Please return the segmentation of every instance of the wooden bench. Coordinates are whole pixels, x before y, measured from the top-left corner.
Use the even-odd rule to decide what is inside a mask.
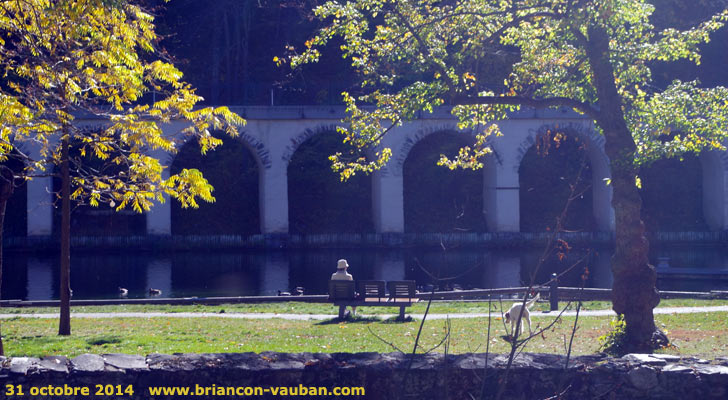
[[[404,321],[405,315],[405,308],[410,306],[419,300],[415,295],[416,282],[411,280],[401,281],[390,281],[386,283],[386,287],[389,291],[389,295],[385,294],[385,281],[363,280],[359,281],[333,280],[329,280],[329,300],[339,307],[339,318],[343,320],[345,313],[346,306],[354,306],[358,307],[365,306],[400,307],[399,319]],[[358,290],[359,295],[355,294]]]

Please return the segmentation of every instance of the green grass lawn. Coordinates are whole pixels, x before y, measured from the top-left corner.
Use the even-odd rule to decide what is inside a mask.
[[[411,351],[420,321],[401,322],[383,321],[373,318],[342,322],[334,320],[320,321],[294,321],[279,319],[256,320],[212,318],[116,318],[95,319],[72,318],[72,335],[68,337],[57,336],[57,319],[17,318],[2,321],[6,356],[76,355],[86,353],[124,353],[137,354],[191,352],[257,352],[268,351],[291,352],[387,352],[396,350],[375,336],[379,336],[404,351]],[[708,358],[728,354],[728,337],[724,334],[728,329],[728,313],[656,315],[657,325],[666,330],[677,347],[662,351],[673,354],[693,355]],[[502,337],[505,331],[499,312],[493,314],[491,337],[487,336],[488,318],[452,319],[448,349],[449,353],[484,352],[489,341],[489,352],[506,353],[509,345]],[[334,307],[325,304],[279,303],[275,304],[171,307],[146,306],[104,307],[75,307],[73,312],[154,311],[218,311],[224,308],[227,312],[334,313]],[[573,354],[589,354],[599,351],[598,338],[610,329],[610,317],[585,317],[581,316],[574,344]],[[575,319],[568,317],[529,343],[524,351],[533,352],[563,353]],[[421,340],[422,351],[429,350],[441,342],[446,332],[445,320],[426,321]],[[487,303],[451,303],[434,303],[431,313],[487,312]],[[726,304],[726,301],[671,300],[662,302],[661,306]],[[533,318],[534,325],[546,326],[551,317]],[[397,310],[373,308],[362,310],[368,314],[376,312],[393,313]],[[608,303],[587,303],[589,309],[608,308]],[[410,313],[424,312],[424,303],[411,308]],[[35,309],[34,312],[56,312],[56,309]],[[539,304],[537,310],[546,308],[548,304]],[[442,345],[436,351],[445,352]]]

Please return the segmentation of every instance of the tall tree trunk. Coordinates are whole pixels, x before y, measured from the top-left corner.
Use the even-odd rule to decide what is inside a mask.
[[[69,142],[70,140],[67,128],[62,139],[61,160],[61,199],[62,203],[61,234],[60,287],[60,304],[59,335],[71,335],[70,316],[70,186],[69,163]]]
[[[2,284],[3,251],[3,237],[4,219],[7,201],[8,201],[12,194],[14,189],[14,174],[7,166],[0,166],[0,288]],[[0,334],[0,355],[4,355],[4,346],[1,331]]]
[[[599,102],[599,114],[597,122],[604,132],[605,138],[605,151],[610,160],[612,176],[613,197],[612,204],[615,210],[616,224],[616,236],[615,253],[612,259],[613,284],[612,293],[613,308],[616,313],[624,316],[626,324],[627,346],[626,350],[632,352],[650,352],[657,346],[656,338],[666,342],[666,337],[655,327],[653,309],[660,303],[659,294],[655,286],[656,280],[656,269],[649,264],[648,255],[649,245],[644,233],[644,225],[641,219],[641,199],[635,180],[637,169],[635,162],[636,145],[626,122],[621,102],[615,83],[614,71],[609,60],[609,38],[603,27],[590,26],[588,33],[587,55],[590,60]]]

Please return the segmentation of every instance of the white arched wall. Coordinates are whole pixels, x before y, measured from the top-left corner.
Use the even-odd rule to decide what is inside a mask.
[[[523,155],[533,143],[533,137],[545,126],[566,126],[581,133],[590,143],[589,155],[592,166],[595,216],[599,229],[607,231],[614,229],[614,215],[611,205],[611,189],[604,180],[610,177],[608,160],[603,152],[603,140],[594,130],[591,122],[579,115],[561,110],[528,110],[512,114],[508,119],[499,123],[503,136],[491,138],[490,143],[495,152],[484,160],[484,210],[490,231],[515,232],[519,230],[518,168]],[[267,233],[288,233],[287,165],[297,147],[310,136],[337,126],[344,115],[344,107],[233,107],[232,110],[247,119],[247,125],[240,128],[242,140],[251,150],[259,167],[259,184],[261,231]],[[454,119],[444,107],[431,114],[423,113],[419,119],[394,128],[383,140],[381,147],[389,147],[394,151],[389,165],[374,174],[372,181],[374,224],[377,232],[404,232],[402,165],[410,150],[419,140],[432,133],[443,131],[457,131]],[[728,229],[728,155],[724,152],[709,152],[702,155],[705,219],[712,230]],[[36,178],[28,183],[28,236],[50,235],[52,227],[52,188],[50,178]],[[171,206],[167,202],[155,205],[147,215],[147,229],[150,234],[167,235],[171,233]],[[187,126],[179,121],[163,125],[164,134],[173,135]],[[167,166],[171,165],[172,156],[158,151],[149,154],[160,159]],[[35,150],[28,145],[24,151],[32,155]],[[78,121],[97,125],[98,121]]]
[[[503,135],[493,138],[491,142],[493,152],[486,161],[484,213],[490,230],[504,232],[518,232],[520,228],[519,170],[521,162],[527,151],[534,145],[537,135],[548,129],[558,129],[577,134],[588,143],[588,155],[592,168],[593,212],[599,231],[614,231],[614,210],[611,205],[612,189],[607,185],[610,175],[609,161],[604,153],[604,141],[602,136],[596,133],[591,122],[580,118],[541,118],[539,119],[511,119],[497,123]]]
[[[165,196],[165,202],[156,204],[146,213],[147,223],[147,234],[160,235],[171,235],[171,202],[168,196]],[[261,181],[264,170],[270,167],[271,163],[266,146],[259,141],[256,136],[253,136],[243,128],[240,128],[239,135],[233,139],[239,141],[243,146],[249,150],[255,161],[258,168],[259,193],[262,188]],[[165,168],[163,172],[163,179],[169,178],[171,166],[177,156],[160,149],[148,152],[151,157],[158,158]],[[178,134],[187,126],[182,124],[169,124],[162,127],[166,135],[173,135]],[[188,143],[189,139],[180,145],[179,150]],[[263,220],[261,217],[261,226]],[[260,209],[263,208],[261,204]]]
[[[312,137],[322,133],[335,132],[340,125],[343,116],[338,109],[327,107],[294,107],[288,108],[282,107],[278,119],[262,118],[258,120],[249,120],[248,127],[252,135],[257,137],[267,150],[266,156],[271,160],[270,167],[262,169],[260,194],[261,220],[261,229],[263,233],[288,233],[289,229],[288,165],[299,146]],[[260,108],[264,111],[268,108]],[[270,114],[269,110],[266,115]]]
[[[283,154],[282,160],[285,165],[286,172],[293,157],[300,147],[302,145],[312,137],[323,134],[331,134],[340,135],[337,130],[342,125],[337,121],[328,123],[321,123],[305,129],[301,131],[294,137],[290,141]],[[391,208],[390,204],[381,204],[381,196],[377,198],[378,189],[382,187],[381,182],[382,171],[377,171],[372,174],[371,185],[368,189],[372,194],[372,213],[373,223],[376,232],[382,232],[381,226],[377,225],[377,221],[381,222],[383,220],[377,217],[379,210],[383,209],[387,210]],[[327,156],[325,150],[321,150],[321,156]],[[370,151],[367,156],[373,156]],[[389,224],[391,224],[391,220],[388,220]],[[386,232],[393,230],[383,230]],[[344,136],[340,136],[342,140]],[[363,172],[358,173],[363,175]],[[287,219],[288,215],[286,211]]]
[[[392,156],[387,166],[374,173],[372,184],[373,188],[373,213],[375,230],[379,233],[395,232],[400,233],[404,232],[405,225],[404,216],[404,197],[403,193],[404,183],[403,172],[405,163],[412,149],[423,139],[432,134],[444,132],[452,132],[473,136],[472,132],[459,130],[454,120],[424,119],[419,119],[400,126],[393,128],[382,141],[380,148],[389,147],[392,151]]]

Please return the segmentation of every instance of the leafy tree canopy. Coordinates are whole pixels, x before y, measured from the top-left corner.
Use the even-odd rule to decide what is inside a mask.
[[[20,156],[27,162],[26,177],[43,174],[48,165],[60,165],[62,156],[58,143],[60,138],[79,145],[79,157],[70,157],[73,174],[71,199],[92,204],[107,203],[119,210],[129,206],[138,212],[148,210],[154,200],[163,201],[165,194],[178,199],[185,206],[197,206],[197,197],[212,202],[212,188],[197,170],[185,170],[165,179],[160,161],[151,155],[156,149],[174,153],[181,142],[191,137],[197,140],[203,152],[213,149],[222,142],[210,134],[213,129],[225,129],[229,135],[236,135],[236,125],[245,122],[225,107],[194,109],[195,104],[202,100],[189,85],[183,82],[181,72],[169,63],[155,58],[156,40],[152,16],[139,6],[125,1],[85,0],[54,1],[46,0],[26,0],[0,3],[0,62],[6,79],[0,87],[0,160]],[[190,124],[177,136],[164,135],[160,125],[175,119],[185,120]],[[102,129],[90,129],[73,123],[78,115],[102,119]],[[83,162],[87,155],[116,167],[111,174]],[[39,150],[32,154],[28,151],[34,147]]]
[[[484,134],[494,133],[491,122],[504,117],[506,112],[522,106],[566,106],[597,119],[600,113],[598,87],[588,53],[589,27],[603,29],[608,38],[608,59],[614,71],[614,82],[629,129],[633,133],[640,159],[647,160],[710,148],[722,148],[721,141],[725,140],[728,109],[726,88],[701,88],[697,82],[675,81],[662,91],[652,85],[651,62],[685,59],[700,63],[699,45],[708,42],[710,33],[721,27],[728,14],[720,13],[694,27],[679,30],[674,28],[657,30],[649,20],[655,6],[643,1],[536,0],[514,1],[454,0],[450,1],[376,0],[360,0],[345,2],[328,2],[314,11],[330,23],[307,43],[303,52],[291,59],[294,67],[320,58],[320,48],[336,37],[344,38],[343,54],[365,79],[362,86],[369,89],[367,95],[356,97],[343,93],[351,116],[344,132],[347,141],[360,148],[376,144],[391,127],[415,116],[416,112],[447,104],[454,105],[453,113],[460,118],[461,126],[480,128]],[[479,63],[491,58],[503,57],[510,52],[515,52],[521,57],[500,87],[481,85],[489,77],[479,74]],[[458,157],[441,161],[452,166],[480,167],[477,159],[488,151],[466,148]],[[376,164],[346,163],[337,158],[333,165],[347,176],[356,171],[369,169]],[[380,153],[380,160],[387,157],[387,151]],[[371,110],[361,105],[374,105]]]

